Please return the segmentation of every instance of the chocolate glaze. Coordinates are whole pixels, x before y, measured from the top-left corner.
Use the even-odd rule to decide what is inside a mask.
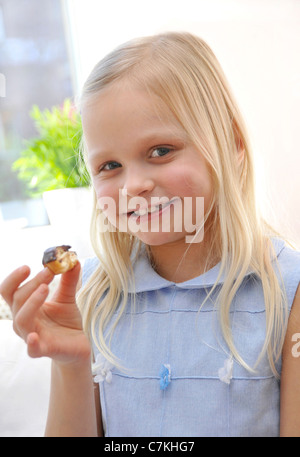
[[[45,250],[43,255],[42,264],[45,265],[53,261],[57,260],[58,247],[59,248],[65,252],[67,251],[72,247],[68,245],[63,245],[59,246],[51,247]]]

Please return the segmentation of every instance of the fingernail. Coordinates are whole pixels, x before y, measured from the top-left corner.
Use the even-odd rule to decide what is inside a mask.
[[[27,265],[23,265],[16,270],[21,274],[25,274],[25,273],[27,274],[30,270],[30,269]]]

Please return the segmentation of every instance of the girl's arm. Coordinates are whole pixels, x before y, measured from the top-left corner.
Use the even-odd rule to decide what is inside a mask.
[[[58,288],[51,300],[47,301],[49,290],[48,286],[53,279],[53,274],[46,268],[25,284],[21,284],[29,277],[30,271],[27,266],[17,269],[4,280],[0,287],[0,293],[11,308],[13,316],[13,323],[15,332],[26,341],[29,355],[33,357],[50,357],[52,361],[52,372],[50,402],[46,432],[47,436],[97,436],[102,427],[98,428],[93,379],[91,371],[91,346],[82,328],[81,316],[75,301],[76,288],[80,273],[79,263],[74,269],[62,275]]]
[[[298,288],[290,314],[282,356],[281,392],[280,407],[280,436],[285,437],[300,437],[300,285]]]
[[[100,436],[102,427],[99,423],[100,415],[97,416],[97,409],[96,405],[99,400],[98,395],[95,393],[91,370],[90,357],[87,360],[65,366],[53,361],[52,364],[50,401],[45,436],[56,437],[61,436],[65,437]]]
[[[88,356],[81,366],[76,367],[75,365],[66,370],[54,362],[52,362],[51,373],[51,386],[50,401],[45,436],[57,436],[61,434],[64,436],[103,436],[100,402],[99,385],[92,382],[92,378],[90,356]],[[80,276],[76,288],[76,292],[80,289],[82,276],[80,271]],[[78,417],[78,422],[77,427],[74,426],[74,417]],[[69,430],[68,424],[72,423],[72,430]],[[76,415],[73,414],[75,409]]]

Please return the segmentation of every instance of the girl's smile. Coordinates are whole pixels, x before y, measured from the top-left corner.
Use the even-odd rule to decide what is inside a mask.
[[[128,212],[124,214],[129,218],[133,218],[141,222],[145,221],[149,221],[153,220],[170,208],[170,205],[174,205],[177,200],[178,202],[179,198],[180,197],[175,197],[168,201],[165,202],[161,201],[160,203],[154,204],[148,205],[150,206],[141,207],[133,211],[128,211]],[[129,202],[129,206],[130,208],[130,204]]]
[[[148,245],[161,245],[171,242],[183,240],[187,232],[183,222],[184,213],[189,211],[191,220],[195,227],[203,223],[203,215],[199,221],[196,212],[196,197],[203,197],[205,209],[209,207],[212,197],[212,181],[207,164],[200,152],[189,142],[185,131],[163,102],[156,96],[151,96],[143,90],[137,89],[123,82],[122,86],[115,84],[102,91],[97,98],[83,107],[82,116],[84,133],[88,151],[88,157],[93,183],[98,200],[112,198],[115,203],[113,214],[108,208],[105,213],[112,224],[119,229],[124,223],[124,217],[130,223],[127,229]],[[180,202],[182,206],[182,231],[176,231],[175,209]],[[163,216],[169,213],[170,226],[168,231],[163,223]],[[185,204],[185,197],[190,197],[192,204],[190,208]],[[149,227],[149,222],[153,222],[154,230]],[[125,211],[120,210],[124,205],[129,208]],[[137,201],[142,197],[142,204]]]
[[[173,224],[175,231],[180,225],[180,230],[176,231],[182,231],[182,228],[180,222],[182,218],[182,209],[181,200],[179,197],[175,197],[170,200],[163,202],[164,199],[160,199],[161,203],[151,205],[147,207],[140,208],[135,211],[130,211],[124,214],[128,222],[128,228],[131,233],[146,232],[170,232],[170,225],[171,217],[173,220]],[[175,222],[175,217],[178,222]],[[153,201],[158,200],[154,198]]]

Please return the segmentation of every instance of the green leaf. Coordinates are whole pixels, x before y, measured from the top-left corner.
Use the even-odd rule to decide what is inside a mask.
[[[12,165],[12,169],[18,173],[18,178],[26,184],[29,195],[34,196],[40,196],[44,191],[68,187],[79,187],[89,185],[90,179],[87,169],[84,163],[83,156],[81,149],[82,127],[80,115],[76,110],[70,99],[66,99],[61,106],[54,106],[51,110],[47,109],[41,111],[37,105],[33,106],[30,112],[30,116],[34,121],[38,136],[23,143],[25,147],[20,156]]]

